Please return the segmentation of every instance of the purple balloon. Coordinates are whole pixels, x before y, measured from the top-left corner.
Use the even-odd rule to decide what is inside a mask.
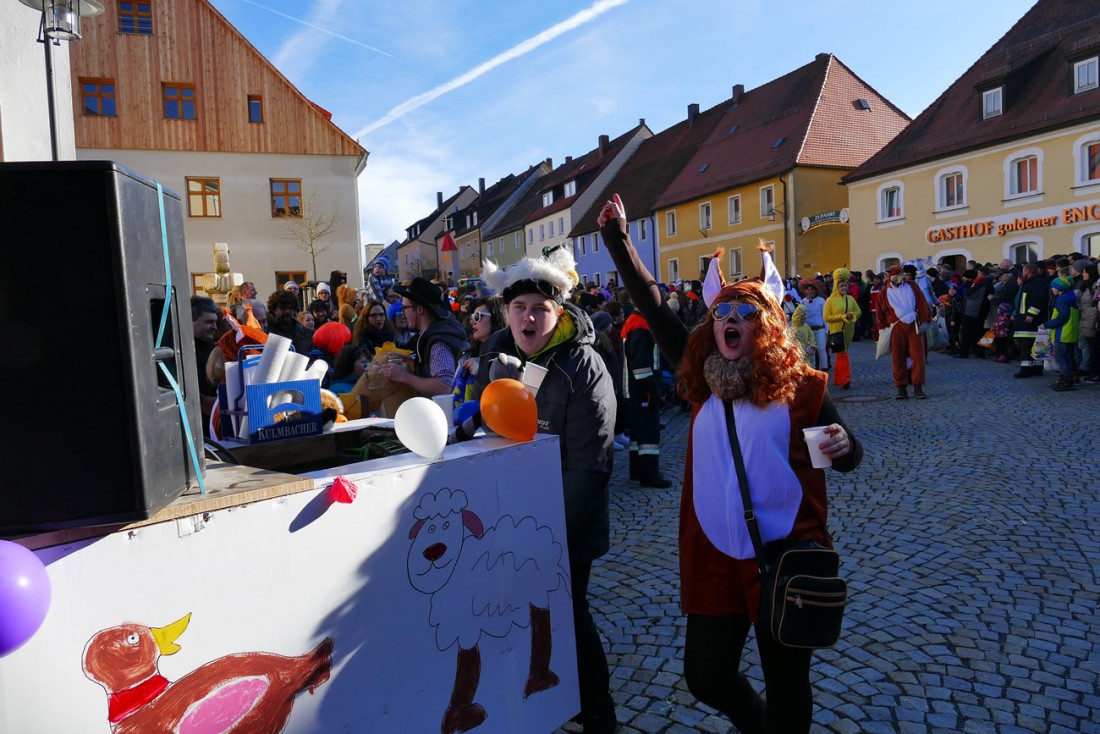
[[[32,637],[44,621],[50,604],[51,592],[49,577],[41,560],[31,551],[16,543],[0,540],[0,658],[15,651]]]

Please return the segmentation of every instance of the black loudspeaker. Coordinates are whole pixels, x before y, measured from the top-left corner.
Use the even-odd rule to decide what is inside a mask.
[[[168,293],[158,191],[154,182],[115,163],[99,161],[0,163],[0,449],[4,474],[0,480],[0,535],[143,520],[176,499],[196,478],[184,432],[193,437],[201,468],[203,444],[181,206],[179,194],[164,190],[164,218],[172,287]],[[154,351],[161,312],[167,303],[169,315],[160,355],[182,389],[188,420],[184,426],[174,390],[157,366]]]

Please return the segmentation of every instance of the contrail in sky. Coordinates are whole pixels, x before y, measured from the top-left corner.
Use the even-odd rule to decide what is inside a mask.
[[[246,3],[313,29],[346,41],[388,57],[393,58],[393,55],[374,47],[368,45],[354,39],[344,36],[322,27],[265,6],[251,0],[242,0]]]
[[[469,83],[497,67],[532,51],[559,36],[575,29],[595,19],[606,12],[629,1],[627,0],[599,0],[590,7],[520,43],[454,79],[426,92],[411,98],[391,109],[385,116],[361,129],[351,137],[357,139],[398,119],[410,112],[427,104],[445,94]]]

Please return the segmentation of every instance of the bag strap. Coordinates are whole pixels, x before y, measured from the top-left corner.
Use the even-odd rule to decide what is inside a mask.
[[[728,436],[735,464],[744,510],[744,518],[748,527],[754,550],[761,575],[765,575],[766,571],[764,564],[764,549],[762,540],[752,504],[747,476],[737,434],[732,403],[727,400],[724,405]]]

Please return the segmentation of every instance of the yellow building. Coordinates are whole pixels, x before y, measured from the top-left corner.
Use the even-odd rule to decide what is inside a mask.
[[[810,275],[850,264],[848,199],[840,180],[898,134],[908,124],[908,118],[831,54],[819,54],[812,63],[745,93],[738,84],[731,99],[719,105],[722,116],[706,139],[655,203],[661,278],[667,281],[702,278],[710,255],[720,246],[727,252],[723,268],[727,275],[757,275],[761,265],[756,243],[762,238],[774,246],[776,265],[784,275]],[[715,111],[710,109],[698,116],[703,119]]]
[[[848,177],[854,267],[881,270],[901,260],[923,258],[948,262],[958,271],[968,260],[996,264],[1007,258],[1014,263],[1033,262],[1074,251],[1100,256],[1100,84],[1100,3],[1069,0],[1041,0],[900,135]]]

